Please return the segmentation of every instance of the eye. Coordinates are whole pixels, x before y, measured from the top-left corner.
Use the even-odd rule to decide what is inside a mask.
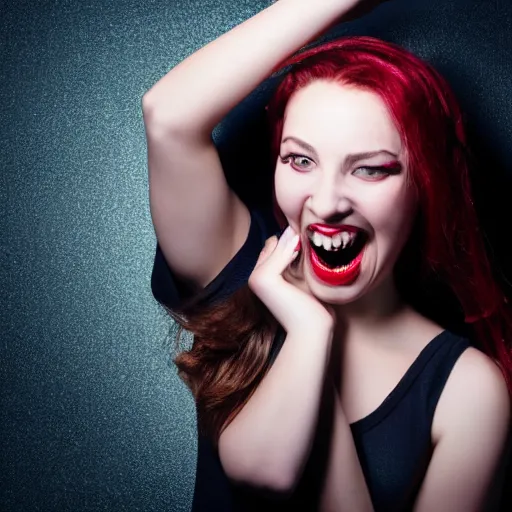
[[[280,157],[283,164],[289,163],[289,160],[292,159],[292,168],[300,171],[309,170],[312,166],[307,167],[307,162],[312,163],[312,160],[307,157],[306,156],[292,153],[290,153],[284,157]]]
[[[383,167],[385,166],[370,167],[366,166],[357,168],[352,174],[371,180],[375,180],[382,179],[389,175],[393,174],[397,174],[401,171],[399,167]]]

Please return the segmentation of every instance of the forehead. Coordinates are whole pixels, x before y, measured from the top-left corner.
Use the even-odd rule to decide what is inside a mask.
[[[283,127],[283,138],[292,135],[308,142],[321,152],[333,149],[348,152],[360,152],[387,149],[399,154],[402,147],[400,136],[386,106],[380,97],[373,92],[328,81],[316,80],[295,93],[287,103]]]

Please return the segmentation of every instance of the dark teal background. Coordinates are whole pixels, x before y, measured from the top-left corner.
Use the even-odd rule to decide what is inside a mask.
[[[178,62],[197,49],[270,3],[252,0],[120,1],[8,1],[0,5],[0,120],[1,218],[0,469],[0,507],[1,511],[188,510],[194,483],[196,436],[193,400],[168,359],[167,341],[170,321],[151,296],[150,277],[156,242],[149,211],[145,137],[141,109],[141,95]]]
[[[0,6],[0,199],[2,204],[0,257],[0,511],[188,511],[192,497],[197,449],[193,400],[168,358],[170,320],[151,296],[150,278],[156,242],[149,212],[145,137],[141,109],[141,96],[171,68],[198,48],[272,3],[258,0],[30,1],[5,0]],[[366,33],[394,40],[433,62],[450,79],[468,115],[468,124],[484,166],[477,189],[478,203],[490,235],[509,231],[508,198],[512,153],[511,50],[512,12],[511,1],[401,1],[391,2],[362,21],[346,26],[347,33]],[[229,115],[215,140],[228,148],[230,135],[248,116],[244,109]],[[496,257],[512,262],[500,246]],[[496,235],[495,246],[507,245]]]

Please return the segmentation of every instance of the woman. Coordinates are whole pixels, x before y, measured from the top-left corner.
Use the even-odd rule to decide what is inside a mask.
[[[489,507],[497,491],[510,417],[510,311],[492,278],[474,217],[467,178],[468,155],[460,112],[444,80],[433,69],[398,47],[370,38],[341,39],[288,57],[361,4],[353,0],[281,0],[195,53],[161,79],[144,97],[143,105],[148,143],[151,211],[159,243],[152,290],[179,323],[194,333],[194,347],[175,360],[197,401],[200,439],[194,510],[272,510],[358,510],[475,511]],[[278,241],[276,220],[266,212],[248,209],[229,188],[210,135],[216,124],[272,71],[292,64],[268,107],[275,161],[275,218],[285,231]],[[452,292],[467,324],[472,326],[476,348],[428,314],[441,286],[446,297]]]

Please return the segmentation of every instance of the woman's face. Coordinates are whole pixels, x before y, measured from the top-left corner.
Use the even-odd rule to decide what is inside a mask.
[[[416,212],[416,199],[412,187],[408,186],[406,157],[400,136],[383,102],[378,95],[368,91],[331,82],[317,80],[295,93],[287,104],[280,149],[275,175],[275,189],[277,202],[289,223],[301,236],[302,251],[298,269],[305,283],[317,298],[329,304],[345,304],[359,299],[392,274],[393,267],[409,235]]]

